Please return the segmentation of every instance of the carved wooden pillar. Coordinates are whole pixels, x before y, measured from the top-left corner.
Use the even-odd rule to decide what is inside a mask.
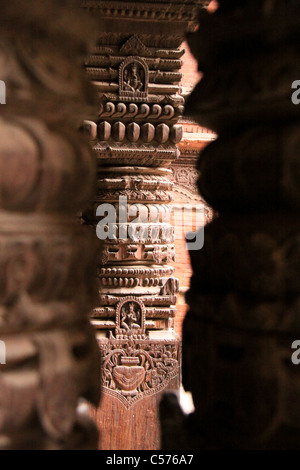
[[[90,325],[88,314],[94,304],[96,291],[94,277],[95,236],[87,234],[75,219],[76,213],[86,206],[93,193],[95,173],[94,159],[87,142],[77,132],[82,117],[95,111],[92,106],[95,102],[84,72],[79,67],[86,50],[85,44],[90,25],[76,2],[28,0],[22,4],[22,15],[19,1],[12,0],[1,4],[0,27],[0,78],[6,83],[7,95],[6,104],[0,106],[0,338],[6,344],[6,364],[0,366],[0,449],[85,449],[97,447],[98,434],[93,423],[80,409],[81,398],[97,406],[99,395],[99,353],[93,329]]]
[[[98,338],[103,360],[103,398],[98,420],[103,433],[102,449],[158,449],[160,440],[157,410],[162,391],[168,388],[178,389],[180,381],[180,342],[173,329],[178,281],[173,277],[174,269],[169,264],[174,260],[173,229],[170,222],[171,181],[169,165],[180,155],[176,144],[181,140],[182,129],[177,122],[183,110],[184,101],[179,87],[182,50],[179,49],[185,30],[194,25],[200,2],[137,2],[129,4],[125,2],[85,0],[82,4],[100,19],[100,32],[95,50],[86,61],[87,72],[99,92],[99,113],[97,122],[86,122],[86,130],[94,140],[93,146],[98,158],[98,183],[94,210],[83,215],[87,221],[95,225],[109,210],[106,205],[98,211],[99,219],[95,217],[98,206],[109,203],[116,209],[116,220],[109,223],[104,217],[96,232],[104,239],[103,228],[107,221],[107,238],[104,242],[104,250],[99,260],[98,275],[100,296],[99,303],[93,314],[93,323],[98,330]],[[131,222],[139,216],[139,221]]]
[[[193,394],[196,412],[187,419],[182,417],[181,429],[188,429],[185,445],[191,448],[244,449],[277,448],[299,448],[299,411],[300,369],[292,363],[292,343],[300,337],[299,310],[299,255],[300,251],[299,236],[299,108],[291,103],[292,83],[300,77],[299,54],[295,46],[299,39],[300,6],[298,1],[220,1],[218,10],[213,14],[201,13],[199,28],[189,42],[205,75],[191,96],[186,113],[195,116],[201,124],[216,131],[219,137],[201,154],[198,166],[200,172],[199,191],[208,203],[219,212],[219,216],[206,228],[204,249],[190,253],[194,271],[189,296],[190,311],[185,319],[183,347],[184,384]],[[166,435],[166,445],[175,448],[178,443],[171,440],[170,433]],[[166,405],[165,416],[172,412]]]

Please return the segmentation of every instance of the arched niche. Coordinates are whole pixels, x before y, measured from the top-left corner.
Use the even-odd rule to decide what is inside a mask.
[[[143,59],[132,56],[125,59],[120,66],[119,71],[119,97],[123,100],[128,101],[133,99],[137,101],[141,101],[147,98],[148,92],[149,75],[149,71],[148,67],[146,63]]]

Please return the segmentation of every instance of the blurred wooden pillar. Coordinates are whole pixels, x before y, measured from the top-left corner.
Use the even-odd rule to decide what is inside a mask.
[[[300,259],[299,217],[300,199],[299,182],[300,108],[292,103],[292,83],[300,77],[299,50],[294,46],[299,43],[300,10],[299,1],[233,1],[220,0],[215,14],[201,13],[198,31],[190,38],[190,45],[205,76],[195,89],[187,106],[187,114],[196,117],[201,124],[216,131],[218,139],[206,148],[200,157],[198,167],[200,174],[198,185],[201,194],[220,215],[205,229],[204,249],[191,252],[193,275],[188,298],[190,309],[184,323],[183,350],[183,376],[185,388],[192,391],[196,412],[187,419],[181,415],[181,428],[186,430],[185,446],[192,449],[299,449],[300,434],[299,423],[300,369],[292,361],[292,343],[300,338],[299,283]],[[178,443],[169,432],[167,446],[176,450]],[[167,401],[162,412],[170,411]]]
[[[93,193],[95,178],[95,162],[87,141],[78,135],[78,129],[83,117],[95,113],[94,96],[85,75],[80,67],[82,58],[87,51],[86,40],[92,25],[74,1],[42,0],[27,0],[21,4],[17,0],[1,3],[0,26],[0,79],[5,82],[7,94],[6,104],[0,105],[0,339],[6,345],[6,364],[0,365],[0,449],[95,449],[99,440],[95,425],[78,407],[83,399],[97,406],[99,399],[99,354],[94,332],[87,315],[94,305],[96,292],[94,275],[95,237],[85,232],[75,219],[76,213],[87,205]]]

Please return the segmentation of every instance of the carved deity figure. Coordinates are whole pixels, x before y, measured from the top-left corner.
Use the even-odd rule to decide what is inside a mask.
[[[145,79],[144,72],[143,68],[138,64],[134,62],[129,64],[128,65],[124,70],[124,90],[135,92],[136,91],[143,91]]]
[[[130,302],[128,308],[128,304],[125,304],[121,310],[121,326],[127,330],[138,329],[142,327],[137,323],[139,320],[140,314],[136,309],[134,302]]]

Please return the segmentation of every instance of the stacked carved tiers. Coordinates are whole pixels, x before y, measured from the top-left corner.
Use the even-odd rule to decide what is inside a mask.
[[[201,446],[208,448],[299,448],[299,393],[300,385],[299,370],[291,361],[293,341],[300,338],[299,312],[299,252],[299,205],[299,132],[300,108],[291,103],[292,83],[300,76],[299,55],[299,1],[223,1],[215,14],[201,16],[199,30],[190,41],[204,77],[193,93],[188,109],[200,122],[218,133],[218,140],[206,148],[199,160],[199,187],[201,194],[211,206],[221,213],[206,229],[204,249],[190,252],[194,273],[189,294],[190,310],[184,324],[184,384],[193,394],[196,410],[188,439],[192,449]]]
[[[95,448],[97,444],[97,432],[90,419],[77,412],[79,400],[84,398],[97,406],[99,398],[99,353],[88,315],[95,299],[94,263],[95,249],[94,237],[88,236],[76,221],[75,214],[84,207],[90,199],[95,177],[94,160],[87,141],[79,137],[73,118],[79,109],[84,114],[91,111],[91,104],[85,100],[90,87],[76,62],[86,40],[72,21],[68,23],[67,18],[71,17],[78,26],[78,16],[85,25],[84,14],[68,5],[62,6],[60,1],[53,1],[51,6],[29,0],[24,7],[24,14],[20,18],[18,1],[12,1],[2,7],[0,25],[0,75],[6,83],[8,94],[7,105],[1,106],[0,131],[0,338],[6,344],[6,364],[0,367],[0,448],[11,449]],[[32,24],[38,25],[41,37],[32,39]],[[63,31],[58,25],[57,17],[65,18]],[[13,24],[18,32],[18,41],[11,34]],[[56,31],[55,38],[50,35],[53,27]]]
[[[97,181],[101,190],[98,194],[96,206],[102,202],[113,204],[116,210],[116,224],[108,224],[108,231],[114,234],[116,238],[106,241],[101,257],[98,275],[100,283],[101,304],[109,303],[109,307],[98,308],[94,313],[95,317],[111,314],[112,305],[118,303],[118,298],[110,295],[120,296],[129,295],[142,295],[145,303],[148,307],[146,311],[146,317],[152,320],[146,322],[146,328],[168,328],[168,319],[175,316],[175,308],[171,306],[176,303],[177,280],[172,277],[174,269],[167,264],[174,260],[174,231],[170,219],[170,210],[167,204],[171,197],[170,192],[171,184],[165,175],[167,170],[158,170],[156,175],[149,175],[147,169],[138,167],[133,168],[115,168],[114,170],[107,168],[107,177]],[[132,221],[137,216],[134,204],[144,204],[140,208],[143,221],[139,226],[138,231],[134,234]],[[128,203],[128,214],[122,211],[123,202],[119,203],[119,195]],[[100,327],[101,321],[96,323]]]
[[[96,198],[93,213],[96,214],[98,205],[106,203],[112,204],[116,211],[116,221],[107,224],[107,232],[114,235],[105,241],[98,272],[100,291],[100,306],[93,312],[94,324],[100,329],[114,328],[115,307],[125,295],[141,297],[145,305],[146,319],[145,325],[146,329],[168,330],[173,324],[178,283],[173,277],[174,268],[167,264],[175,260],[174,239],[174,230],[171,224],[171,212],[168,204],[172,199],[171,171],[167,167],[180,155],[176,144],[182,139],[182,127],[177,122],[183,110],[184,99],[180,94],[180,72],[182,51],[178,50],[178,38],[168,40],[168,48],[159,48],[160,40],[156,39],[157,47],[150,47],[153,42],[149,36],[121,35],[111,35],[112,43],[96,47],[93,54],[86,60],[87,70],[98,92],[100,104],[97,122],[85,122],[85,129],[94,140],[93,147],[97,153],[99,168]],[[140,216],[141,223],[137,240],[131,235],[132,220]],[[123,209],[120,197],[128,204],[128,213]],[[97,217],[93,219],[95,226],[103,217]],[[99,238],[104,230],[97,229]],[[105,44],[106,36],[98,41]],[[135,204],[143,205],[134,211]]]
[[[183,51],[177,50],[162,50],[146,47],[137,36],[131,36],[128,40],[128,35],[124,37],[118,37],[117,41],[122,46],[97,47],[94,54],[87,59],[87,71],[97,89],[101,103],[99,109],[99,120],[94,130],[97,143],[94,148],[98,152],[102,165],[116,164],[125,165],[141,165],[157,167],[161,166],[166,167],[180,154],[176,146],[182,137],[182,126],[175,125],[183,110],[184,99],[180,94],[179,84],[181,77],[180,70]]]
[[[98,42],[92,54],[86,60],[87,72],[98,93],[99,105],[97,122],[85,122],[85,129],[93,140],[92,144],[98,160],[98,182],[94,207],[83,218],[95,227],[102,215],[96,216],[97,206],[110,203],[116,213],[116,220],[103,222],[113,237],[104,241],[104,249],[98,260],[99,304],[93,313],[93,323],[98,330],[97,335],[103,360],[102,377],[104,404],[98,415],[99,422],[106,435],[105,448],[116,449],[157,449],[159,445],[159,431],[157,407],[163,389],[179,387],[180,346],[173,329],[178,282],[173,276],[174,269],[168,264],[174,260],[174,238],[169,205],[172,189],[170,165],[180,155],[176,144],[182,139],[182,128],[177,123],[182,113],[184,101],[180,89],[182,52],[179,48],[185,32],[195,22],[200,2],[159,2],[96,1],[84,0],[83,5],[100,21]],[[111,427],[109,410],[114,410],[113,433]],[[140,224],[138,238],[130,232]],[[127,211],[123,206],[126,200],[128,204]],[[96,232],[101,235],[99,224]],[[143,205],[135,210],[135,204]]]

